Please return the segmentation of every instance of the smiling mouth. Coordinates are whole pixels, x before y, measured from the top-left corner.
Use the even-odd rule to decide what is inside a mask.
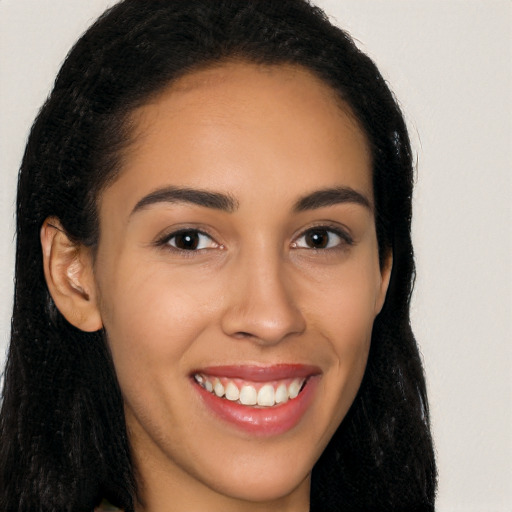
[[[300,393],[304,387],[307,381],[307,377],[281,379],[267,382],[252,382],[236,378],[211,376],[196,372],[193,376],[195,381],[205,390],[216,396],[245,406],[268,407],[273,407],[287,402],[296,398]]]
[[[214,366],[195,369],[190,375],[191,381],[194,385],[207,409],[216,417],[232,425],[239,431],[258,436],[270,436],[282,434],[291,430],[299,424],[318,395],[317,391],[322,372],[318,366],[299,364],[277,364],[270,366],[244,365]]]

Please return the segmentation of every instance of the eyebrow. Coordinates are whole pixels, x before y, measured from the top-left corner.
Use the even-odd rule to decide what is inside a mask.
[[[172,187],[168,187],[156,190],[145,196],[137,202],[130,215],[151,205],[159,203],[188,203],[231,213],[235,211],[238,207],[238,202],[232,196],[222,193],[199,189]]]
[[[328,188],[316,191],[301,198],[295,203],[294,211],[301,212],[308,210],[312,210],[344,203],[355,203],[363,206],[371,211],[373,210],[370,200],[363,194],[349,187],[336,187],[334,188]]]
[[[151,205],[159,203],[188,203],[231,213],[237,210],[239,206],[238,200],[227,194],[200,189],[173,187],[158,189],[145,196],[137,202],[130,215]],[[349,187],[336,187],[315,191],[299,199],[295,204],[293,209],[296,213],[344,203],[357,203],[372,211],[372,205],[366,196]]]

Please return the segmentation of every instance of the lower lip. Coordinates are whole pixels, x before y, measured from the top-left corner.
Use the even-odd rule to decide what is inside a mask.
[[[247,406],[219,397],[203,388],[194,381],[194,385],[207,407],[217,416],[240,429],[253,435],[270,436],[282,434],[294,428],[304,416],[313,400],[320,376],[312,376],[307,381],[304,387],[297,397],[285,403],[270,407],[259,407]]]

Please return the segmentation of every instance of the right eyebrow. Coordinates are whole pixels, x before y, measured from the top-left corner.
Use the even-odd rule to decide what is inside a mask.
[[[351,203],[358,204],[372,211],[373,207],[371,201],[361,192],[359,192],[349,187],[340,186],[342,187],[327,188],[315,191],[299,199],[296,203],[294,209],[297,212],[307,211],[344,203]]]
[[[231,196],[226,194],[202,189],[174,187],[166,187],[155,190],[139,200],[131,212],[130,216],[139,211],[151,205],[159,203],[188,203],[223,211],[230,213],[234,212],[239,206],[237,200]]]

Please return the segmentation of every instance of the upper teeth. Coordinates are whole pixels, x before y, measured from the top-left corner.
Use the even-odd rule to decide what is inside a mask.
[[[252,406],[256,405],[269,407],[286,402],[297,397],[306,379],[304,378],[298,378],[291,380],[270,382],[272,383],[251,384],[225,378],[211,377],[200,374],[195,374],[194,378],[203,388],[219,397],[224,397],[231,401],[237,401],[242,404]]]

